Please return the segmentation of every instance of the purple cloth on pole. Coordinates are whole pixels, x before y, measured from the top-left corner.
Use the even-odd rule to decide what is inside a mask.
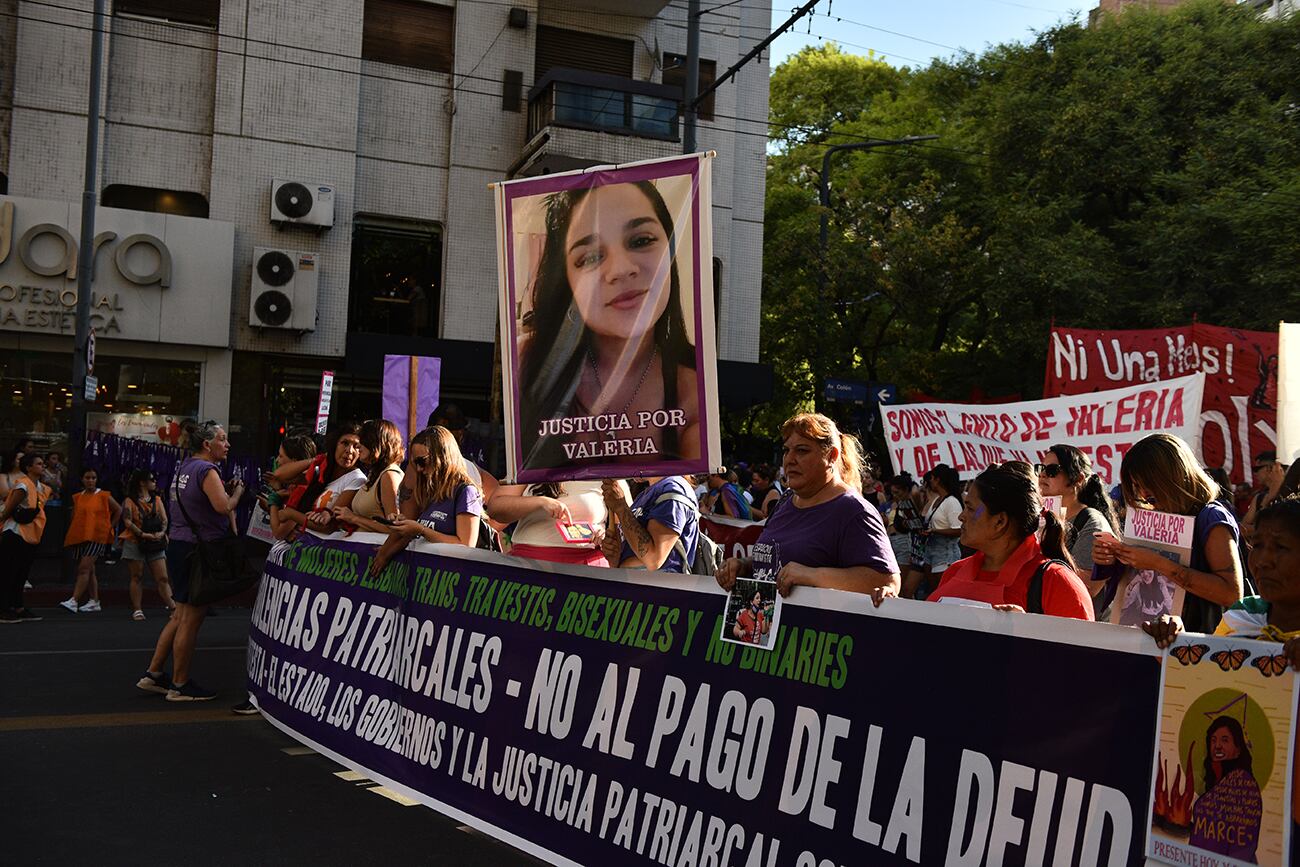
[[[383,380],[382,417],[393,422],[401,433],[403,441],[409,443],[410,438],[422,429],[429,415],[439,404],[441,358],[417,357],[417,379],[416,430],[407,430],[408,425],[410,362],[411,356],[399,355],[385,355]]]

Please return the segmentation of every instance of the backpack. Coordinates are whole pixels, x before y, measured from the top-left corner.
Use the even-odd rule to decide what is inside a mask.
[[[698,527],[698,503],[693,499],[677,492],[666,492],[655,499],[654,505],[669,501],[679,502],[695,510],[697,514],[697,547],[695,559],[688,563],[684,544],[679,536],[674,543],[674,550],[682,561],[683,565],[682,574],[692,574],[712,577],[723,561],[723,549]]]
[[[1046,570],[1052,564],[1058,564],[1069,569],[1069,564],[1059,559],[1048,559],[1040,563],[1032,578],[1027,591],[1027,597],[1026,612],[1033,614],[1043,614],[1043,584]]]

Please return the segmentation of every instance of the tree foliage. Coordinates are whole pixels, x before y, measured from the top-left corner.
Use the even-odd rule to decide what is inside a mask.
[[[1066,24],[1043,32],[1029,44],[1010,44],[910,71],[841,52],[833,46],[805,49],[774,71],[771,92],[773,151],[768,163],[762,358],[777,371],[777,400],[753,419],[754,430],[772,429],[786,413],[813,404],[826,376],[894,382],[901,388],[947,399],[1040,393],[1050,323],[1097,328],[1157,327],[1202,321],[1268,330],[1300,305],[1300,17],[1261,22],[1248,9],[1202,0],[1165,15],[1134,10],[1091,29]],[[824,257],[818,245],[818,190],[823,152],[832,144],[937,133],[935,143],[837,153],[831,173],[830,236]]]

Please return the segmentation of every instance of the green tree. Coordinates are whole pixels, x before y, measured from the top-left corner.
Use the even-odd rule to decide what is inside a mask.
[[[1278,319],[1300,308],[1300,110],[1300,17],[1262,22],[1247,9],[1204,0],[1163,15],[1133,10],[1092,29],[1067,24],[1042,32],[1030,43],[1006,45],[915,70],[880,71],[881,61],[844,55],[832,46],[803,52],[774,71],[772,89],[773,150],[769,160],[765,239],[763,358],[777,373],[777,399],[750,419],[755,431],[769,430],[792,410],[813,405],[825,376],[882,380],[944,399],[1040,393],[1050,323],[1111,328],[1159,327],[1201,320],[1247,328],[1273,329]],[[940,135],[938,142],[837,155],[832,174],[829,245],[823,258],[818,245],[820,157],[830,144],[929,133]],[[825,267],[826,292],[816,288]]]

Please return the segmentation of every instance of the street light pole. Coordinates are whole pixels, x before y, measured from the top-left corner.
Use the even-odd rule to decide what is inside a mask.
[[[72,371],[72,411],[68,449],[69,485],[80,484],[86,433],[87,401],[84,393],[88,367],[87,351],[90,333],[91,292],[94,267],[94,242],[99,132],[101,73],[103,58],[103,44],[105,0],[95,0],[92,28],[84,183],[82,202],[78,260],[74,347]]]
[[[829,307],[826,297],[826,288],[828,280],[827,253],[828,249],[831,159],[837,152],[853,150],[867,150],[883,146],[904,145],[939,139],[937,135],[909,136],[898,139],[876,139],[830,146],[824,153],[820,178],[819,199],[820,209],[818,287],[818,301],[824,320],[829,322]],[[815,402],[818,407],[823,406],[825,369],[824,363],[819,365],[818,376],[815,382]],[[824,361],[823,353],[820,349],[817,356]],[[819,346],[825,345],[825,341],[819,341]]]

